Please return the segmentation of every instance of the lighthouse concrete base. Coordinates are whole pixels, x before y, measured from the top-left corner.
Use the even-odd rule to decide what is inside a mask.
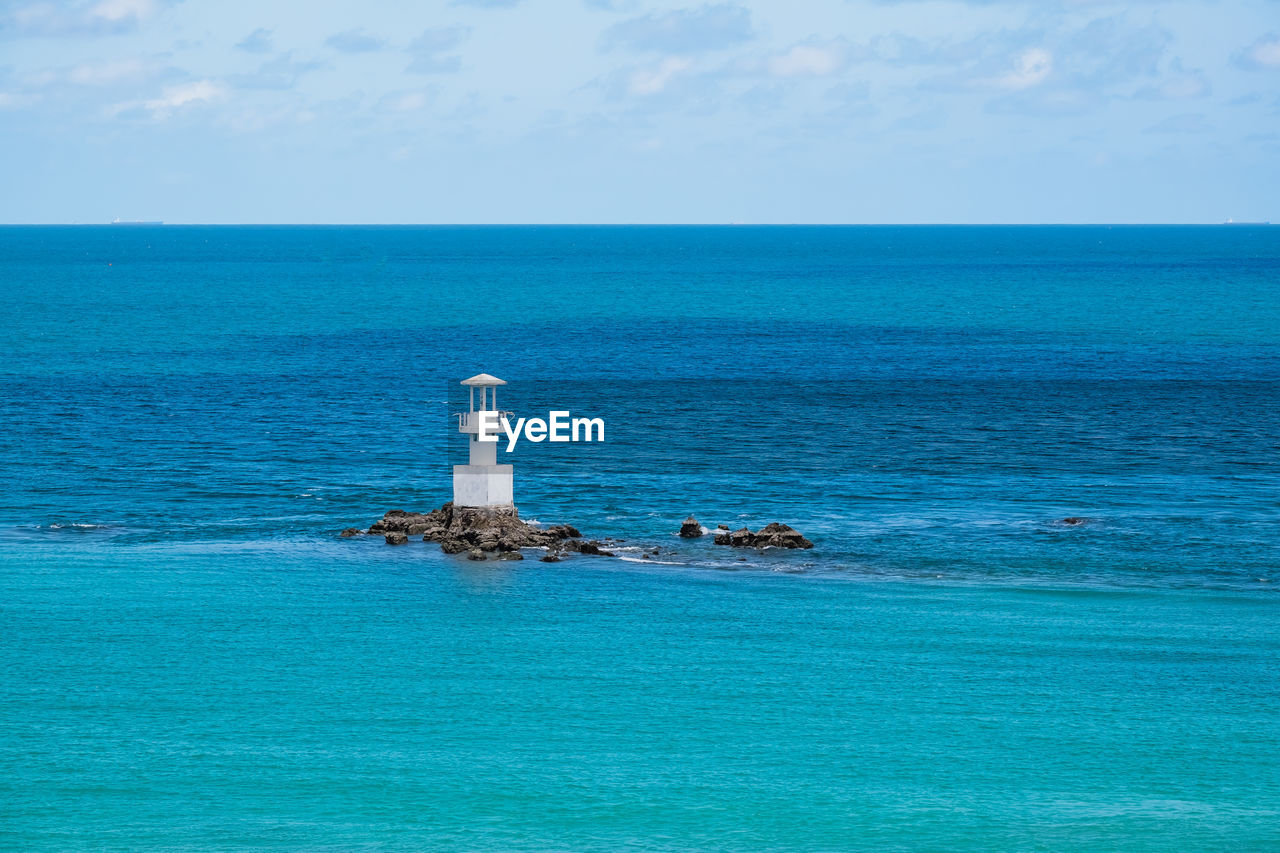
[[[456,465],[453,470],[453,505],[459,507],[492,507],[511,506],[513,502],[513,465]]]

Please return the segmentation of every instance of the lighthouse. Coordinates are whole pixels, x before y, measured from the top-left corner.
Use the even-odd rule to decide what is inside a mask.
[[[496,412],[496,422],[500,427],[510,413],[496,409],[496,389],[507,382],[485,373],[463,380],[460,384],[469,388],[469,411],[458,413],[459,432],[468,437],[468,464],[453,466],[453,502],[455,507],[509,507],[513,505],[513,465],[497,463],[498,441],[478,441],[481,412]]]

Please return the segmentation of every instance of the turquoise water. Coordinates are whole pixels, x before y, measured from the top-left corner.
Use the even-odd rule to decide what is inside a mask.
[[[0,284],[8,309],[0,365],[0,847],[11,849],[658,850],[1056,850],[1273,849],[1280,845],[1280,543],[1280,293],[1280,230],[1263,228],[697,228],[291,229],[0,229]],[[521,445],[513,455],[522,514],[663,549],[661,558],[468,563],[416,542],[402,549],[334,535],[392,508],[430,508],[448,498],[448,466],[462,451],[447,425],[459,378],[484,369],[511,381],[502,402],[530,415],[561,406],[607,419],[604,445]],[[818,544],[812,552],[739,555],[672,534],[689,511],[709,525],[790,521]]]

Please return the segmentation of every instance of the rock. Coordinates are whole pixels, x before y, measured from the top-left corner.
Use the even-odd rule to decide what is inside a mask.
[[[646,553],[647,554],[642,554],[642,559],[645,560],[649,560],[651,559],[650,555]]]
[[[716,545],[728,545],[734,547],[773,547],[795,549],[808,549],[813,547],[813,543],[793,528],[788,525],[774,522],[767,525],[754,534],[746,526],[732,532],[717,530],[714,541]]]
[[[468,553],[468,560],[481,561],[487,560],[485,554],[480,548],[473,548]]]
[[[389,545],[400,545],[407,544],[408,540],[407,534],[401,531],[392,531],[385,534],[385,542]]]
[[[723,524],[718,524],[717,526],[717,530],[729,531],[729,527],[727,525]]]
[[[406,512],[402,510],[393,510],[386,513],[383,518],[370,527],[369,534],[384,534],[390,532],[402,532],[412,535],[416,535],[423,532],[438,521],[435,517],[435,513],[427,514]]]
[[[776,547],[787,548],[810,549],[814,544],[793,528],[787,525],[775,522],[768,525],[756,533],[754,537],[754,547]]]
[[[484,552],[516,552],[522,548],[554,546],[568,539],[580,537],[580,532],[570,525],[560,525],[545,529],[534,527],[521,520],[515,507],[456,507],[450,502],[440,508],[427,513],[392,510],[368,529],[370,533],[386,535],[397,532],[415,536],[421,535],[423,541],[438,542],[445,553],[456,554],[478,549]]]
[[[700,523],[693,516],[689,516],[681,525],[678,535],[683,538],[697,538],[703,536],[704,532]]]
[[[498,558],[499,560],[514,561],[524,560],[523,554],[518,551],[505,551],[501,553]]]
[[[563,543],[563,547],[567,550],[586,555],[605,556],[611,557],[616,556],[613,552],[601,548],[601,543],[597,541],[568,540]]]
[[[541,557],[539,561],[546,563],[556,563],[561,561],[561,557],[558,553],[550,552]]]
[[[339,535],[343,538],[350,538],[362,535],[363,531],[354,527],[350,527],[343,529]]]
[[[1089,519],[1082,517],[1069,517],[1062,519],[1060,523],[1069,526],[1078,526],[1087,523]]]

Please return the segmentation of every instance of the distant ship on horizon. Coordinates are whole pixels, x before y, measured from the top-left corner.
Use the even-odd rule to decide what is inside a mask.
[[[1268,221],[1237,221],[1229,217],[1223,224],[1226,225],[1248,225],[1253,226],[1268,225],[1272,224]]]
[[[122,220],[118,217],[111,221],[110,225],[137,226],[159,226],[164,224],[163,221],[150,221],[128,220]]]

